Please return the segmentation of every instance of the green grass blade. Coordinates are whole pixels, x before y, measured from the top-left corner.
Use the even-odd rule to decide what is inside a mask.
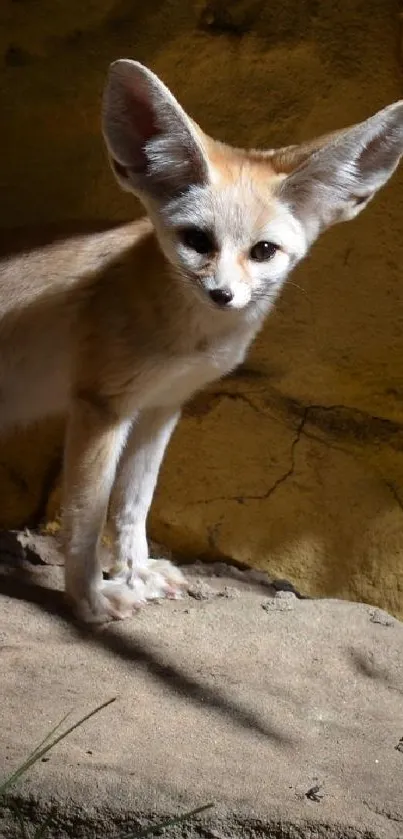
[[[35,748],[29,756],[28,760],[45,745],[53,737],[70,715],[72,711],[68,711],[64,716],[45,737]]]
[[[30,768],[56,745],[93,716],[117,700],[115,696],[101,704],[81,718],[49,743],[49,734],[42,743],[46,743],[46,745],[39,746],[34,750],[23,764],[13,773],[0,784],[0,797],[4,795],[5,791],[18,781],[22,775],[26,773]],[[60,726],[61,723],[56,726],[56,731]]]
[[[213,807],[215,803],[208,803],[178,816],[150,826],[138,832],[136,832],[128,836],[127,839],[142,839],[151,835],[158,833],[162,830],[170,827],[185,821],[192,817]]]

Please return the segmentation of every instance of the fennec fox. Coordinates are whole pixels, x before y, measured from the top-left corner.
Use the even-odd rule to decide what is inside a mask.
[[[0,292],[0,405],[2,426],[25,423],[59,411],[68,414],[64,472],[65,577],[67,594],[79,616],[90,622],[125,617],[146,600],[179,594],[185,580],[170,562],[149,559],[145,523],[163,455],[184,404],[196,391],[235,368],[241,361],[291,270],[306,254],[315,239],[328,225],[354,218],[393,174],[403,152],[403,101],[391,105],[360,124],[303,145],[265,151],[248,151],[232,148],[207,136],[187,115],[158,77],[136,61],[120,60],[111,64],[103,100],[103,131],[111,165],[120,186],[140,197],[149,218],[100,233],[77,237],[6,257],[2,262]],[[104,581],[97,552],[108,507],[112,527],[115,562],[113,578]]]

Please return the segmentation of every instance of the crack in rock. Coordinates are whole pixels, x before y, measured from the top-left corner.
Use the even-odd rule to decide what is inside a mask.
[[[295,452],[297,447],[304,432],[304,428],[308,415],[308,408],[306,408],[302,418],[297,428],[296,435],[291,445],[290,458],[290,466],[273,484],[265,493],[253,495],[248,495],[242,496],[242,500],[264,500],[270,498],[277,490],[277,489],[292,477],[295,471]]]
[[[294,413],[302,409],[308,412],[308,419],[310,423],[331,436],[363,445],[370,443],[386,444],[398,451],[403,451],[403,425],[399,422],[368,413],[362,410],[341,405],[332,405],[326,406],[314,404],[303,406],[296,403],[294,407]]]
[[[403,503],[395,486],[394,483],[386,480],[384,482],[394,499],[402,511],[403,513]]]
[[[266,500],[272,496],[278,489],[282,485],[295,473],[295,452],[298,445],[304,432],[304,427],[307,420],[309,408],[306,408],[296,430],[296,434],[291,446],[290,455],[290,464],[286,471],[264,492],[259,494],[232,495],[218,496],[206,499],[202,499],[186,504],[186,508],[197,506],[202,506],[221,501],[233,501],[242,504],[250,500]]]
[[[302,417],[309,413],[309,422],[328,434],[363,444],[374,442],[387,444],[403,452],[403,423],[398,421],[370,413],[362,409],[341,404],[324,405],[313,403],[305,404],[294,398],[288,397],[266,382],[264,392],[258,390],[257,394],[264,398],[264,407],[259,407],[245,392],[233,391],[224,389],[204,392],[192,401],[187,412],[190,415],[202,415],[208,412],[215,403],[223,398],[243,401],[256,412],[264,416],[268,413],[267,408],[273,405],[289,416]],[[240,377],[234,376],[235,380]]]
[[[324,439],[306,428],[308,423],[334,436],[336,427],[340,424],[344,437],[353,436],[356,442],[365,443],[371,432],[370,425],[375,433],[373,439],[378,442],[387,442],[395,449],[403,448],[403,442],[401,438],[403,434],[403,426],[397,423],[383,418],[370,415],[356,409],[351,409],[341,405],[324,406],[313,404],[303,406],[302,403],[293,402],[292,411],[294,415],[298,412],[300,418],[290,452],[290,464],[288,468],[265,492],[252,494],[222,495],[190,502],[186,507],[202,506],[221,501],[242,503],[255,500],[266,500],[274,494],[278,488],[291,478],[295,470],[295,450],[302,436],[326,447],[354,457],[354,453],[346,447],[329,440]],[[218,391],[208,395],[209,403],[204,412],[210,410],[211,403],[222,399],[241,400],[253,410],[263,416],[270,416],[275,421],[280,422],[266,410],[259,408],[245,393],[233,393],[225,391]],[[403,503],[394,484],[384,479],[386,486],[403,512]],[[332,416],[330,421],[324,420],[324,416]],[[399,438],[396,440],[390,439],[390,435]],[[359,429],[359,433],[355,433]]]

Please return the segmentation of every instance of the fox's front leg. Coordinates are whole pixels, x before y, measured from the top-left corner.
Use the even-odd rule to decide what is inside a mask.
[[[63,499],[63,524],[65,547],[65,579],[66,593],[79,617],[87,621],[101,622],[108,619],[125,617],[132,609],[132,604],[128,602],[109,585],[103,582],[101,566],[98,556],[98,548],[119,456],[127,434],[127,425],[119,421],[107,407],[90,399],[75,399],[68,421],[65,452]]]
[[[120,580],[128,585],[137,596],[145,601],[162,597],[177,597],[184,586],[185,581],[179,569],[166,560],[153,560],[149,558],[146,530],[146,520],[152,500],[161,463],[167,446],[180,414],[180,410],[167,407],[143,411],[134,423],[119,465],[116,481],[111,495],[111,524],[114,541],[115,567],[113,571],[116,581]]]

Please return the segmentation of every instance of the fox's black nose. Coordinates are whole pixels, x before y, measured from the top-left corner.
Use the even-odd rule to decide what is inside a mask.
[[[223,307],[227,305],[231,302],[233,298],[233,294],[230,289],[226,288],[216,288],[209,291],[210,298],[218,305]]]

